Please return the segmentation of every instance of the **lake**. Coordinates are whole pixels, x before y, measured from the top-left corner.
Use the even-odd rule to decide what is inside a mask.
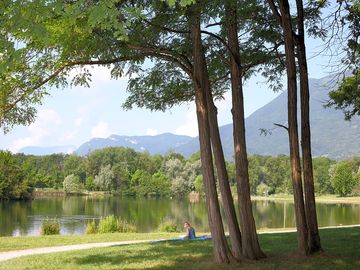
[[[204,201],[193,203],[186,199],[180,200],[156,198],[129,198],[109,196],[105,197],[73,197],[40,198],[30,201],[0,201],[0,236],[39,235],[40,228],[42,220],[47,217],[52,218],[57,217],[61,225],[61,234],[81,234],[85,233],[86,222],[113,214],[136,225],[139,232],[151,232],[156,230],[161,222],[168,219],[175,220],[181,229],[184,221],[189,221],[199,231],[208,231],[206,208]],[[288,228],[295,227],[295,221],[293,203],[288,201],[280,202],[279,201],[253,201],[253,210],[256,223],[258,229],[267,228]],[[360,204],[339,204],[317,203],[317,210],[319,226],[327,226],[360,224]]]

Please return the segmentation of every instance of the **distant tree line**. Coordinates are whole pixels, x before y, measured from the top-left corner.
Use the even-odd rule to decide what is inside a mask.
[[[183,197],[192,191],[203,193],[203,185],[201,170],[200,153],[195,153],[188,159],[177,153],[152,156],[145,152],[137,152],[130,148],[112,147],[94,151],[85,156],[58,154],[39,156],[16,154],[0,150],[0,199],[26,199],[31,197],[33,188],[49,188],[62,189],[67,193],[79,193],[85,191],[105,191],[130,196],[148,196]],[[324,157],[313,158],[315,190],[316,194],[338,194],[342,196],[360,193],[360,157],[338,162]],[[249,157],[249,173],[251,194],[265,196],[273,194],[292,194],[290,162],[288,156],[280,155],[275,157],[255,155]],[[226,163],[229,174],[230,185],[235,188],[235,165],[232,161]]]

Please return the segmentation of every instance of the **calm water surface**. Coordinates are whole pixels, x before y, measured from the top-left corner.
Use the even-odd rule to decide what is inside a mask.
[[[85,197],[69,197],[43,198],[25,202],[0,202],[0,236],[23,235],[38,235],[42,219],[47,217],[51,218],[56,217],[60,220],[61,228],[61,234],[84,234],[86,223],[90,220],[113,214],[136,225],[139,232],[148,232],[155,231],[161,222],[167,219],[175,220],[181,229],[183,222],[187,220],[192,223],[198,231],[208,231],[206,208],[204,202],[191,203],[187,199],[177,200],[152,198],[148,199],[139,199],[108,196],[103,198]],[[253,210],[257,228],[288,228],[296,226],[292,202],[253,201]],[[317,204],[317,210],[319,226],[326,226],[360,224],[360,204]]]

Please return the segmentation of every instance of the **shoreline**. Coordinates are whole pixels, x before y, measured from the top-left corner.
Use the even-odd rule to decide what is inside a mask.
[[[337,203],[346,204],[360,204],[360,196],[356,196],[350,197],[352,196],[346,197],[336,197],[336,195],[326,195],[322,196],[316,196],[315,199],[316,203],[322,203],[335,204],[333,203],[339,204]],[[251,196],[251,200],[254,201],[259,201],[261,200],[266,201],[288,201],[293,202],[294,200],[292,196],[293,195],[277,195],[273,196]]]

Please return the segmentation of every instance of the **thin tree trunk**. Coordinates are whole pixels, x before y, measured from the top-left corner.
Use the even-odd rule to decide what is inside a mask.
[[[308,240],[309,252],[313,253],[321,250],[320,235],[319,235],[316,211],[314,188],[313,167],[312,163],[311,144],[309,99],[309,90],[308,73],[306,55],[304,27],[304,17],[303,4],[302,0],[296,0],[297,8],[298,34],[297,43],[298,61],[300,73],[300,86],[301,108],[301,141],[303,161],[304,193],[305,191],[305,210],[308,228]]]
[[[213,250],[216,263],[230,263],[229,250],[225,237],[220,211],[214,174],[212,155],[210,137],[206,91],[209,91],[209,82],[204,54],[202,45],[200,27],[200,10],[198,4],[193,4],[189,9],[189,23],[193,54],[194,66],[194,76],[200,86],[196,89],[195,98],[199,132],[200,150],[201,155],[202,169],[208,214],[209,225],[213,241]]]
[[[287,0],[279,0],[280,6],[282,26],[284,35],[287,75],[288,95],[288,114],[289,136],[290,156],[294,197],[294,202],[298,240],[299,251],[304,254],[309,254],[307,241],[308,237],[308,231],[305,213],[303,193],[301,171],[299,152],[298,130],[297,117],[297,96],[296,73],[295,52],[289,4]]]
[[[232,255],[235,259],[239,261],[241,257],[242,253],[241,239],[241,235],[237,218],[235,210],[233,198],[231,192],[225,160],[220,136],[217,118],[217,110],[214,103],[210,92],[208,92],[207,98],[208,102],[209,114],[209,123],[210,127],[211,139],[216,167],[217,171],[220,191],[223,203],[225,218],[229,228],[229,234],[230,238]]]
[[[230,0],[225,1],[227,34],[230,58],[230,67],[231,77],[233,114],[235,162],[236,168],[236,174],[238,198],[238,202],[240,217],[240,223],[242,238],[242,250],[244,258],[257,259],[265,257],[265,255],[262,251],[259,244],[251,204],[247,153],[246,149],[245,128],[244,107],[242,83],[242,77],[240,63],[240,52],[238,38],[236,11],[236,3]]]

